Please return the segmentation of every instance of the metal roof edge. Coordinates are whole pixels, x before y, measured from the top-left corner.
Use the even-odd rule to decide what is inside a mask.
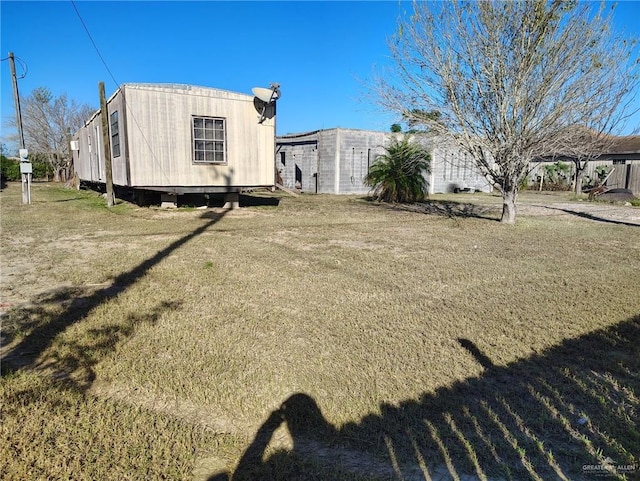
[[[121,85],[121,87],[128,88],[151,89],[158,88],[175,90],[176,91],[187,91],[198,90],[216,92],[222,92],[230,94],[253,98],[253,94],[234,91],[213,87],[189,84],[177,83],[161,83],[139,82],[129,82]]]

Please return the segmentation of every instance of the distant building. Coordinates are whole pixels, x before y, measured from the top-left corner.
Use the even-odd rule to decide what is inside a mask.
[[[185,85],[161,84],[123,84],[107,101],[108,120],[114,185],[128,188],[160,192],[167,202],[177,202],[177,195],[189,193],[218,193],[235,194],[244,189],[260,187],[273,187],[275,183],[273,156],[275,147],[275,109],[269,107],[265,121],[260,123],[254,96],[210,88]],[[106,183],[106,175],[102,130],[102,114],[98,110],[75,135],[73,144],[74,168],[81,181],[96,183]]]
[[[400,138],[405,134],[385,132],[338,128],[334,128],[296,134],[288,134],[276,138],[276,169],[283,185],[292,189],[296,188],[304,192],[339,194],[367,194],[371,189],[364,184],[364,179],[370,167],[377,157],[385,153],[385,147],[389,146],[393,137]],[[470,157],[459,149],[433,137],[416,135],[415,138],[426,146],[432,157],[431,165],[432,171],[429,177],[429,194],[442,193],[465,189],[488,192],[493,189],[478,170]]]
[[[615,138],[608,152],[593,160],[589,161],[584,171],[585,177],[594,177],[597,167],[606,166],[612,174],[607,178],[606,185],[609,189],[617,188],[631,190],[635,196],[640,195],[640,136],[622,136]],[[575,176],[573,160],[566,156],[558,156],[554,158],[537,159],[531,163],[529,179],[534,180],[541,176],[545,165],[550,165],[560,161],[569,163],[571,177]]]

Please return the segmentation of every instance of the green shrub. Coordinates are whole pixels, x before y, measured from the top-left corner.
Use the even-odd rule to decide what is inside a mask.
[[[553,164],[543,166],[544,175],[539,175],[535,181],[530,184],[530,188],[536,190],[540,190],[540,182],[543,181],[542,189],[548,191],[566,191],[571,190],[571,168],[570,164],[559,161]]]
[[[600,185],[605,179],[609,173],[611,169],[609,166],[603,165],[599,165],[594,169],[593,176],[585,176],[585,180],[583,182],[583,189],[591,189]]]
[[[393,139],[390,145],[385,148],[386,154],[379,156],[371,166],[363,182],[373,188],[373,197],[377,200],[387,202],[412,203],[424,200],[428,192],[428,183],[425,176],[430,173],[430,153],[419,144],[410,142],[408,135],[401,140]]]
[[[32,160],[33,168],[33,179],[47,179],[53,174],[53,170],[48,162],[40,160]]]
[[[0,159],[0,175],[3,181],[13,181],[20,180],[21,176],[19,162],[8,158],[3,155]]]
[[[2,155],[0,166],[0,174],[4,182],[5,181],[16,181],[21,180],[20,163],[18,160],[10,159]],[[33,172],[33,179],[48,179],[53,173],[50,164],[45,160],[35,155],[31,160]]]

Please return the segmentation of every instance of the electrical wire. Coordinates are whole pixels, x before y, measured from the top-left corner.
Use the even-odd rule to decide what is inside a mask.
[[[106,62],[96,44],[88,28],[78,10],[74,0],[70,0],[70,4],[71,3],[85,31],[105,68],[109,74],[111,78],[118,88],[120,85],[109,68]]]
[[[21,79],[25,78],[28,72],[28,66],[25,60],[21,59],[21,58],[14,55],[13,58],[19,62],[24,72],[21,76],[16,76],[16,79]],[[7,57],[0,59],[2,61],[10,60],[8,59],[11,57]]]
[[[17,79],[21,79],[25,78],[28,72],[28,67],[26,61],[25,61],[19,57],[14,56],[14,59],[18,60],[22,67],[24,71],[24,72],[21,76],[17,77]]]
[[[109,75],[118,89],[122,88],[120,84],[116,79],[106,62],[100,51],[89,30],[78,10],[74,0],[70,0],[75,12],[92,44]],[[124,100],[125,106],[127,109],[127,113],[134,121],[151,154],[151,157],[157,165],[167,181],[170,180],[168,175],[155,153],[149,141],[146,137],[137,119],[131,110],[125,95]]]

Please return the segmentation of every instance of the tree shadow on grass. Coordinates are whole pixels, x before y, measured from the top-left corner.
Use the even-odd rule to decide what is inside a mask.
[[[546,208],[559,211],[579,217],[590,220],[604,223],[608,223],[627,226],[634,227],[640,227],[640,222],[628,222],[604,217],[591,214],[592,213],[583,212],[576,210],[569,209],[549,206],[544,206]]]
[[[461,356],[472,356],[484,369],[483,374],[396,405],[381,404],[380,415],[371,415],[337,429],[326,421],[314,399],[302,393],[289,397],[261,427],[233,473],[216,473],[208,481],[225,481],[296,479],[348,479],[348,475],[357,479],[448,480],[500,479],[521,480],[589,480],[604,475],[617,479],[638,479],[640,473],[640,315],[614,326],[570,340],[541,353],[505,366],[495,366],[472,339],[458,339]],[[266,455],[266,449],[275,430],[282,424],[286,425],[293,439],[293,449]]]
[[[114,318],[98,327],[87,328],[81,333],[65,338],[52,339],[58,335],[55,330],[61,309],[67,309],[63,315],[68,316],[73,315],[69,310],[69,299],[80,299],[79,288],[64,288],[38,297],[38,302],[28,307],[18,308],[8,316],[7,322],[9,330],[18,326],[21,330],[33,332],[38,329],[43,335],[39,340],[35,340],[18,353],[14,352],[3,359],[2,370],[3,375],[19,368],[27,366],[31,368],[46,372],[54,379],[80,390],[87,390],[95,379],[94,366],[105,356],[112,352],[118,344],[134,334],[137,329],[144,325],[154,325],[163,313],[179,309],[182,302],[172,301],[162,301],[149,311],[136,312]],[[80,314],[80,320],[85,316]],[[49,349],[44,356],[45,349]]]
[[[499,212],[494,208],[470,203],[442,200],[425,200],[427,201],[410,204],[398,204],[380,203],[378,204],[392,210],[413,212],[450,218],[474,218],[495,221],[499,221]],[[374,202],[371,198],[367,198],[368,201]]]
[[[46,370],[58,378],[71,383],[81,390],[89,389],[94,377],[92,367],[120,341],[132,335],[137,326],[143,323],[154,323],[163,311],[180,308],[180,302],[172,301],[162,301],[148,313],[130,313],[125,319],[117,319],[103,327],[87,331],[84,337],[78,341],[62,340],[58,349],[46,356],[42,356],[67,329],[79,323],[101,305],[123,293],[138,281],[152,268],[173,252],[217,223],[224,215],[226,211],[211,217],[205,217],[209,220],[190,233],[173,242],[133,268],[117,276],[109,285],[99,289],[68,287],[53,290],[41,295],[28,305],[15,308],[4,315],[1,344],[5,347],[0,359],[3,376],[17,369],[28,366]],[[10,345],[16,338],[22,338],[17,343]]]

